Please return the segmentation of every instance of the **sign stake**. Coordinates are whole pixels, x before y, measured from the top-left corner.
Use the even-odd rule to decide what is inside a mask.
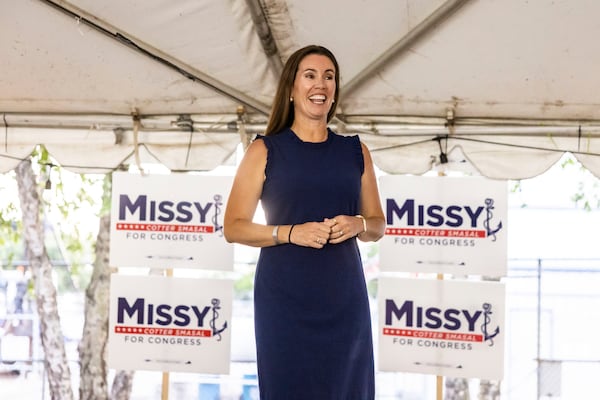
[[[443,376],[438,375],[437,377],[436,375],[436,400],[443,400]],[[438,273],[437,276],[437,280],[444,280],[444,274]]]
[[[169,398],[169,372],[163,372],[162,375],[162,383],[161,396],[161,400],[168,400]],[[169,268],[165,270],[165,274],[168,278],[173,276],[173,268]]]
[[[436,400],[443,400],[443,383],[444,377],[438,375],[436,378]],[[437,173],[439,177],[445,177],[446,175],[445,170],[441,170]],[[444,280],[444,274],[442,273],[438,273],[437,276],[437,280]],[[440,150],[441,148],[441,142],[440,144]]]

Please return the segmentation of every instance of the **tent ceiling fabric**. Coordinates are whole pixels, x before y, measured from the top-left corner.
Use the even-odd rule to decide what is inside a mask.
[[[372,151],[376,165],[389,173],[423,174],[440,161],[440,152],[448,154],[450,167],[469,164],[475,172],[497,179],[531,178],[547,169],[569,150],[596,176],[600,176],[600,110],[597,92],[600,78],[595,69],[599,65],[600,3],[593,0],[540,2],[521,0],[383,0],[371,3],[355,0],[272,0],[182,1],[5,0],[0,25],[0,171],[10,170],[38,144],[44,144],[60,163],[80,172],[106,172],[135,157],[161,162],[174,171],[213,169],[234,154],[238,144],[264,129],[281,66],[295,49],[314,42],[332,49],[341,65],[341,97],[333,127],[342,134],[359,134]]]

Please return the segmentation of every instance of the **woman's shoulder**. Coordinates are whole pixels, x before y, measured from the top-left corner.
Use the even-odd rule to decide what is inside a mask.
[[[346,134],[341,134],[334,131],[330,129],[330,134],[332,134],[334,139],[340,142],[345,143],[352,146],[360,146],[361,144],[360,138],[358,134],[352,134],[354,133]]]
[[[275,133],[269,134],[257,134],[254,140],[258,140],[259,139],[264,141],[268,143],[269,142],[276,142],[282,140],[287,136],[290,136],[285,134],[291,132],[290,128],[287,128],[287,127]]]
[[[257,134],[252,143],[252,144],[256,144],[265,152],[271,152],[282,147],[285,147],[286,143],[289,139],[285,129],[275,134],[266,135],[262,134]]]
[[[266,137],[262,135],[256,135],[255,137],[248,146],[248,147],[245,152],[247,154],[249,153],[257,155],[262,154],[266,152],[267,146],[265,142]]]

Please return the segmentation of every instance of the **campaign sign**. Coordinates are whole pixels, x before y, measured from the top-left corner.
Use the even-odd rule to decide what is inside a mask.
[[[108,351],[108,364],[110,368],[128,370],[149,370],[225,374],[229,373],[231,338],[232,299],[233,285],[232,280],[179,278],[155,276],[127,276],[114,274],[111,276]]]
[[[380,180],[381,196],[386,219],[386,232],[380,243],[380,267],[382,271],[393,271],[443,273],[466,275],[506,276],[507,267],[507,181],[496,181],[483,178],[426,177],[383,176]]]
[[[503,378],[505,327],[505,287],[503,283],[495,282],[434,280],[430,279],[380,277],[378,288],[379,370],[384,371],[395,371],[438,375],[442,376],[499,380]]]
[[[205,176],[177,173],[166,175],[145,175],[122,173],[113,173],[110,249],[110,264],[119,267],[178,268],[180,267],[228,270],[233,270],[233,245],[226,242],[223,233],[223,215],[233,178],[218,176]]]

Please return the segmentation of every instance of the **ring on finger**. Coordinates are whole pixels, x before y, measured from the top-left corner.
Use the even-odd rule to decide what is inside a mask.
[[[343,234],[343,230],[340,230],[339,233],[340,238],[342,235],[343,237],[344,232]]]

